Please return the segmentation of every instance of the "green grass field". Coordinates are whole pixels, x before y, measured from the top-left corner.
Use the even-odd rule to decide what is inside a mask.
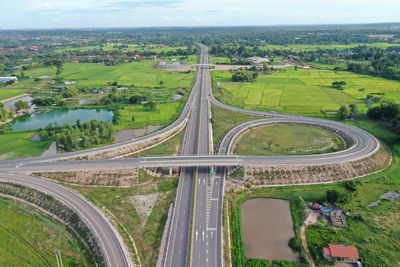
[[[310,116],[323,116],[322,111],[336,111],[342,103],[348,105],[355,102],[359,107],[360,111],[365,111],[366,107],[363,100],[369,94],[380,94],[383,98],[394,100],[400,102],[400,82],[370,76],[357,74],[345,71],[336,73],[330,70],[295,70],[291,68],[284,71],[270,75],[259,75],[256,83],[235,83],[230,81],[232,75],[228,72],[216,71],[212,73],[214,82],[218,86],[214,86],[215,96],[223,102],[248,109],[273,110],[285,113],[309,115]],[[332,81],[345,81],[347,85],[344,90],[337,90],[331,87]]]
[[[333,49],[342,50],[356,47],[365,45],[369,47],[386,48],[392,46],[399,46],[399,44],[395,44],[382,42],[378,42],[376,43],[369,43],[365,44],[361,43],[343,44],[330,44],[322,45],[300,44],[296,44],[284,46],[282,45],[264,45],[262,48],[266,50],[276,49],[281,50],[290,50],[298,51],[303,50],[303,51],[307,50],[328,49]]]
[[[240,124],[245,122],[262,118],[258,116],[254,116],[237,112],[228,111],[215,105],[211,105],[212,116],[213,136],[213,140],[214,144],[219,143],[222,139],[231,129]]]
[[[170,103],[165,103],[157,104],[157,110],[153,111],[145,111],[142,105],[137,105],[125,106],[121,111],[121,121],[119,125],[114,125],[114,130],[118,131],[126,129],[133,129],[142,128],[148,125],[156,125],[165,126],[167,125],[176,119],[183,104],[183,102],[172,102]],[[134,116],[135,120],[133,123],[132,116]]]
[[[345,143],[341,138],[327,130],[322,128],[303,125],[289,124],[282,124],[278,125],[262,126],[252,129],[243,136],[237,146],[234,154],[243,155],[266,156],[279,155],[297,155],[318,154],[338,151],[345,148]]]
[[[134,62],[115,66],[106,66],[89,63],[80,63],[78,64],[68,63],[64,65],[64,69],[61,75],[65,80],[70,80],[77,81],[79,85],[84,85],[92,87],[97,87],[106,86],[108,82],[118,81],[119,84],[124,85],[133,85],[137,87],[158,87],[160,80],[164,82],[163,87],[168,88],[190,87],[192,82],[193,75],[184,73],[171,73],[154,68],[155,62]]]
[[[0,160],[9,159],[14,159],[27,157],[38,156],[49,146],[49,142],[45,141],[32,141],[32,137],[37,133],[33,132],[12,132],[0,136]]]
[[[71,87],[89,86],[90,87],[103,87],[107,86],[109,82],[117,81],[121,85],[149,88],[160,87],[160,81],[163,81],[162,89],[174,89],[182,87],[191,87],[194,73],[176,73],[160,70],[155,67],[155,62],[148,61],[144,62],[136,62],[123,64],[115,66],[108,66],[91,63],[64,63],[61,77],[65,80],[70,80],[78,82]],[[41,67],[25,71],[25,74],[30,78],[19,81],[8,88],[23,90],[36,90],[50,87],[48,83],[45,79],[40,82],[34,82],[33,80],[38,77],[49,76],[49,78],[55,78],[56,69],[51,67]]]
[[[27,92],[27,90],[26,89],[16,88],[0,88],[0,100],[2,100],[17,96],[23,94]]]
[[[4,198],[0,198],[0,262],[0,266],[57,266],[56,254],[60,252],[62,260],[63,266],[93,266],[88,260],[88,255],[86,255],[84,246],[63,226],[28,206]]]

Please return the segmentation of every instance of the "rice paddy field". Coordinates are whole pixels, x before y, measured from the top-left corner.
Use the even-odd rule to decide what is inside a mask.
[[[19,88],[12,89],[4,88],[0,88],[0,101],[3,100],[10,98],[26,93],[26,90],[24,89]]]
[[[87,259],[84,247],[65,227],[49,218],[36,211],[30,207],[5,198],[0,198],[0,263],[1,266],[80,266],[93,266]],[[58,265],[59,256],[61,255],[62,265]]]
[[[390,99],[399,102],[400,98],[400,82],[366,75],[357,74],[345,71],[337,72],[330,70],[317,70],[313,69],[307,70],[290,68],[283,71],[269,75],[261,74],[255,83],[245,83],[231,82],[231,72],[216,71],[212,73],[215,96],[220,100],[225,103],[248,109],[271,110],[285,113],[314,116],[324,116],[324,112],[328,112],[336,111],[342,103],[346,105],[354,103],[358,105],[360,111],[366,111],[364,100],[369,93],[386,99]],[[330,85],[335,81],[345,81],[347,84],[344,90],[339,90],[335,89]]]
[[[160,70],[154,67],[156,63],[151,61],[147,61],[145,62],[135,62],[123,64],[115,66],[107,66],[99,64],[89,63],[68,63],[64,64],[62,73],[60,76],[66,80],[76,81],[75,86],[83,86],[96,87],[107,86],[108,82],[112,82],[116,81],[121,85],[133,85],[139,87],[158,87],[160,80],[164,82],[163,87],[168,88],[188,87],[191,85],[193,75],[186,73],[174,73]],[[55,77],[56,68],[39,68],[24,72],[32,78],[43,76]],[[25,82],[24,80],[18,84],[20,88]]]

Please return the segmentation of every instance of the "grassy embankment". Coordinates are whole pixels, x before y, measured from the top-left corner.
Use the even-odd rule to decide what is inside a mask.
[[[167,217],[168,210],[170,205],[174,199],[177,183],[176,178],[169,178],[164,177],[160,178],[155,178],[137,187],[125,188],[105,188],[83,187],[74,187],[76,189],[104,211],[108,215],[117,219],[118,229],[125,241],[131,251],[134,251],[133,245],[129,238],[132,237],[136,245],[142,266],[146,267],[155,266],[162,235]]]
[[[60,252],[63,266],[93,266],[86,253],[84,245],[79,242],[76,237],[69,232],[66,228],[57,222],[26,205],[4,198],[0,198],[0,234],[1,238],[0,245],[0,266],[57,266],[57,256]]]
[[[278,155],[297,155],[318,154],[338,151],[345,148],[346,145],[340,137],[327,130],[322,128],[295,124],[282,124],[278,125],[261,126],[252,129],[243,136],[237,146],[234,154],[243,155],[267,156]]]

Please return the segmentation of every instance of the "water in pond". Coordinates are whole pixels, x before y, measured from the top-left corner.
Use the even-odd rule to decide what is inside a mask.
[[[57,123],[58,125],[71,124],[75,124],[78,119],[82,122],[90,121],[91,120],[112,121],[113,113],[114,112],[106,110],[86,109],[78,109],[74,110],[62,109],[54,109],[49,111],[39,112],[37,111],[30,115],[17,118],[10,123],[12,130],[17,131],[22,131],[35,130],[46,127],[49,123]]]
[[[257,199],[250,199],[243,204],[241,210],[245,254],[247,258],[251,258],[273,260],[297,260],[297,254],[292,251],[288,245],[288,241],[294,236],[293,226],[290,211],[289,202],[284,200],[263,198]]]

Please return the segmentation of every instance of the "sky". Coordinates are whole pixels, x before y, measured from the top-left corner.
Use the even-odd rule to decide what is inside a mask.
[[[0,29],[39,28],[73,28],[96,27],[136,27],[159,26],[236,26],[259,25],[292,25],[315,24],[340,24],[363,23],[392,22],[400,22],[400,0],[248,0],[0,0]]]

